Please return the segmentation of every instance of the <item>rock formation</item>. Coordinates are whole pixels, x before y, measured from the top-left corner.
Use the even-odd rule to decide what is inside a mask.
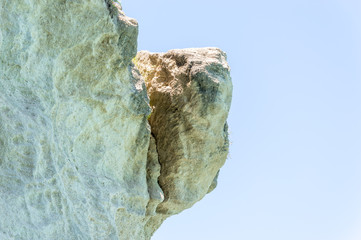
[[[137,49],[137,22],[123,14],[119,3],[108,0],[19,0],[15,1],[0,0],[0,239],[110,239],[139,240],[148,239],[167,217],[190,207],[215,187],[219,169],[224,164],[228,149],[228,141],[226,120],[230,104],[232,88],[225,54],[221,50],[213,48],[174,50],[164,54],[141,52],[135,57]]]

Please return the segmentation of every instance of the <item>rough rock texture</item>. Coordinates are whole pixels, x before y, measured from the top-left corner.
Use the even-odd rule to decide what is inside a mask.
[[[223,165],[228,153],[228,132],[226,121],[231,100],[232,87],[225,53],[216,48],[172,50],[165,54],[151,53],[143,51],[138,53],[135,62],[145,80],[152,110],[149,120],[151,131],[155,139],[161,170],[159,181],[160,187],[164,190],[165,199],[157,208],[157,212],[164,214],[175,214],[191,206],[202,198],[209,190],[214,188],[216,178],[219,168]]]
[[[217,172],[225,161],[228,148],[226,120],[231,98],[231,83],[224,53],[215,48],[201,49],[175,50],[165,54],[140,53],[135,61],[144,76],[148,90],[148,96],[142,76],[131,61],[136,55],[137,22],[124,15],[119,4],[109,0],[0,0],[0,239],[130,239],[138,240],[149,239],[153,233],[167,217],[191,206],[215,187]]]

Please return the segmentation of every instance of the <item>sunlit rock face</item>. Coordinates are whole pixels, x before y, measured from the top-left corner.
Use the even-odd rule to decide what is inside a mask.
[[[124,15],[119,4],[109,0],[22,0],[12,1],[0,0],[0,239],[148,239],[167,217],[190,207],[215,187],[219,168],[224,164],[228,150],[228,141],[226,120],[230,104],[232,88],[225,53],[215,48],[173,50],[165,54],[155,54],[140,52],[134,60],[139,69],[131,61],[136,56],[138,27],[136,21]]]
[[[212,182],[216,177],[218,171],[225,161],[228,151],[228,129],[226,121],[231,100],[232,87],[225,53],[216,48],[203,48],[199,49],[190,49],[172,50],[164,54],[141,51],[137,55],[135,62],[145,80],[152,110],[149,120],[157,148],[159,161],[161,165],[161,173],[158,179],[166,199],[157,208],[157,212],[165,214],[175,214],[191,206],[202,198],[213,187]]]

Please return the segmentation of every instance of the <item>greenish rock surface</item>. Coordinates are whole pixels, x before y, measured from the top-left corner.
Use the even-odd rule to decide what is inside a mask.
[[[215,187],[219,169],[225,161],[228,150],[228,141],[226,120],[231,100],[232,87],[225,53],[215,48],[173,50],[165,54],[139,53],[132,64],[132,59],[136,56],[138,27],[136,21],[124,15],[118,2],[107,0],[20,0],[14,1],[0,0],[0,239],[110,239],[139,240],[148,239],[167,217],[190,207]]]

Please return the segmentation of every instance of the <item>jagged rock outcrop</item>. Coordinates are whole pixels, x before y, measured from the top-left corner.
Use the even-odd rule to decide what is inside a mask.
[[[53,0],[19,0],[15,2],[0,0],[0,239],[148,239],[167,217],[190,207],[215,187],[217,172],[225,161],[228,149],[226,120],[230,104],[232,88],[225,54],[217,48],[174,50],[164,54],[155,54],[140,52],[134,60],[140,71],[130,61],[136,56],[137,22],[124,15],[119,4],[110,0],[79,0],[75,1]]]
[[[228,151],[228,130],[226,122],[231,100],[232,87],[225,53],[216,48],[202,48],[195,49],[172,50],[165,54],[142,52],[138,52],[135,62],[145,80],[152,110],[149,121],[157,147],[159,161],[162,167],[159,182],[165,194],[165,200],[157,207],[157,212],[167,214],[175,214],[191,206],[202,198],[208,191],[212,182],[216,177],[218,171],[225,161]]]

